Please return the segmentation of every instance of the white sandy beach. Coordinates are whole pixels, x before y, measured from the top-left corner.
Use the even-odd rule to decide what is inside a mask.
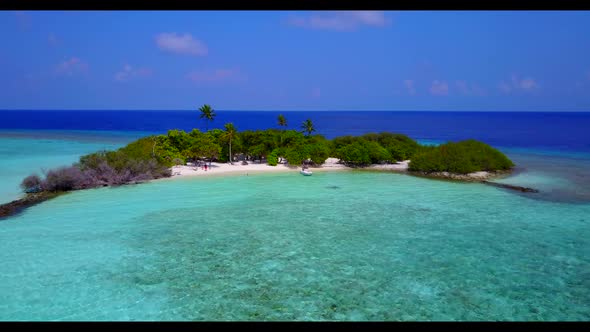
[[[266,164],[253,164],[243,165],[239,162],[235,162],[233,165],[228,163],[218,163],[214,162],[209,166],[207,163],[207,170],[205,170],[201,167],[187,165],[179,166],[172,166],[172,177],[187,176],[208,176],[228,174],[238,174],[242,173],[246,176],[248,173],[269,172],[278,172],[295,171],[295,168],[290,168],[284,165],[270,166]]]
[[[266,164],[258,164],[250,163],[247,165],[242,165],[241,162],[234,162],[233,165],[228,163],[219,163],[213,162],[209,168],[205,171],[202,167],[198,167],[189,165],[175,166],[171,168],[173,177],[192,176],[208,176],[228,174],[240,174],[247,175],[251,173],[282,172],[297,172],[301,170],[301,167],[291,167],[281,164],[274,166],[270,166]],[[324,164],[320,167],[315,167],[311,168],[312,172],[332,171],[341,170],[350,170],[351,168],[339,163],[337,158],[328,158]],[[408,167],[409,160],[395,164],[383,165],[374,165],[369,167],[370,169],[406,171]]]
[[[276,166],[270,166],[266,164],[257,164],[251,163],[242,166],[241,162],[234,162],[234,164],[213,162],[205,171],[202,167],[198,167],[190,165],[176,166],[171,167],[173,177],[198,176],[248,175],[252,174],[272,172],[300,172],[301,166],[294,167],[290,167],[280,163]],[[478,181],[487,180],[495,175],[491,173],[483,171],[463,175],[459,174],[451,174],[447,172],[431,173],[430,176],[444,178],[471,181]],[[370,170],[388,171],[404,173],[408,171],[410,159],[392,164],[376,164],[363,168]],[[324,164],[319,167],[311,167],[312,172],[339,171],[353,170],[354,168],[348,167],[339,163],[339,159],[335,158],[328,158]]]
[[[382,164],[384,165],[376,164],[372,165],[366,168],[369,168],[367,169],[386,170],[399,171],[404,172],[408,170],[410,160],[405,160],[399,162],[395,164]]]

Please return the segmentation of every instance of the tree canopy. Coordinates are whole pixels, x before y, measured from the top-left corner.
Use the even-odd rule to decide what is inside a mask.
[[[502,153],[496,149],[482,142],[474,140],[466,140],[458,142],[449,142],[438,146],[428,147],[422,147],[419,152],[414,155],[409,165],[409,171],[419,171],[428,173],[435,172],[447,172],[461,174],[465,174],[480,171],[486,171],[507,170],[514,166],[513,162]]]
[[[305,160],[321,166],[329,156],[338,158],[348,166],[359,167],[380,163],[392,163],[402,160],[411,160],[408,170],[428,173],[435,172],[446,172],[464,174],[479,171],[507,170],[515,165],[503,153],[484,143],[474,140],[446,143],[439,146],[423,146],[405,135],[387,132],[371,133],[360,136],[342,136],[329,140],[320,134],[311,135],[315,130],[309,118],[303,124],[304,131],[271,129],[239,132],[232,123],[225,124],[224,130],[215,129],[204,132],[194,129],[190,132],[176,129],[169,130],[166,134],[148,136],[137,140],[115,151],[102,151],[82,156],[77,164],[47,172],[43,180],[35,174],[23,179],[22,188],[28,192],[73,190],[108,185],[116,185],[170,176],[170,167],[177,164],[184,164],[189,159],[198,159],[205,158],[222,162],[231,161],[234,154],[242,154],[251,159],[267,158],[269,165],[276,166],[280,157],[285,158],[290,165],[301,165]]]

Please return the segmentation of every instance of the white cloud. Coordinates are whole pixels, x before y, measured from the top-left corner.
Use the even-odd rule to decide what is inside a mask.
[[[388,21],[386,19],[383,11],[355,11],[350,14],[360,22],[366,25],[382,27],[387,25]]]
[[[144,77],[151,76],[152,73],[151,69],[145,68],[141,68],[135,69],[131,66],[132,65],[126,64],[121,71],[117,72],[114,77],[116,81],[123,82],[128,81],[131,79],[139,77]]]
[[[406,79],[408,80],[404,80],[404,84],[408,93],[408,94],[413,95],[417,94],[416,93],[415,87],[414,84],[415,83],[414,80]]]
[[[507,94],[512,92],[521,91],[533,91],[539,88],[538,82],[532,78],[528,77],[520,79],[517,75],[512,75],[510,81],[502,81],[497,85],[500,91]]]
[[[196,71],[190,72],[187,76],[188,79],[194,82],[199,83],[210,83],[228,81],[234,81],[243,79],[242,75],[237,70],[231,69],[218,69],[216,70],[212,70]]]
[[[486,95],[486,91],[477,84],[475,83],[471,83],[471,84],[466,81],[462,80],[459,80],[455,82],[457,89],[460,93],[464,95],[475,96],[482,96]]]
[[[155,37],[157,46],[162,50],[174,53],[181,54],[191,55],[196,56],[203,56],[208,54],[208,49],[206,45],[198,39],[194,39],[191,34],[186,33],[183,35],[178,35],[175,33],[160,33]]]
[[[384,11],[340,11],[317,14],[313,14],[309,16],[292,16],[287,20],[290,25],[312,29],[320,29],[342,31],[352,31],[361,26],[382,27],[386,26],[391,22],[385,16]]]
[[[65,60],[58,64],[55,70],[57,74],[62,75],[72,76],[77,74],[86,73],[89,67],[87,63],[76,57],[71,57],[69,60]]]
[[[535,80],[534,80],[530,78],[526,78],[520,81],[520,85],[521,89],[526,90],[530,90],[535,89],[539,86],[538,85]]]
[[[444,81],[442,81],[434,80],[430,88],[430,91],[432,95],[437,95],[439,96],[448,95],[449,91],[448,83]]]

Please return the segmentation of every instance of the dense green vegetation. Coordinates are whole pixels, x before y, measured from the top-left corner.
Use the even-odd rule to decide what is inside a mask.
[[[47,172],[44,179],[34,174],[23,180],[22,187],[27,192],[75,190],[100,186],[125,184],[171,176],[170,167],[196,160],[226,162],[233,160],[262,160],[275,167],[283,158],[290,165],[298,166],[305,162],[321,166],[329,156],[335,157],[348,166],[361,167],[372,164],[387,163],[411,159],[409,170],[428,173],[435,172],[467,173],[484,170],[488,171],[509,169],[514,165],[504,154],[486,144],[473,140],[444,144],[436,147],[422,146],[405,135],[385,132],[367,134],[360,136],[342,136],[329,141],[323,135],[313,134],[315,128],[311,120],[307,119],[300,125],[301,131],[281,129],[253,130],[240,131],[231,123],[225,124],[224,129],[213,129],[203,133],[197,129],[187,132],[175,129],[163,134],[141,138],[115,151],[101,151],[81,157],[79,163]],[[209,122],[216,116],[209,104],[200,108],[201,118]],[[286,128],[288,122],[281,114],[276,121],[281,128]]]
[[[417,171],[429,173],[434,172],[447,172],[461,174],[465,174],[478,171],[484,171],[507,170],[514,166],[511,160],[498,150],[484,143],[473,140],[467,140],[455,143],[451,142],[434,147],[422,147],[419,152],[413,156],[409,166],[409,171]]]
[[[306,160],[316,165],[322,165],[329,156],[339,158],[344,164],[354,167],[360,167],[372,164],[387,163],[411,159],[410,170],[426,172],[449,172],[463,174],[483,170],[503,170],[514,166],[504,154],[484,143],[473,140],[445,144],[438,146],[421,146],[414,140],[402,134],[386,133],[372,133],[361,136],[341,136],[330,141],[321,135],[313,135],[294,130],[279,130],[275,129],[238,131],[233,124],[227,123],[224,130],[214,129],[204,133],[194,128],[190,133],[180,130],[170,130],[167,134],[142,138],[117,151],[106,153],[108,163],[117,170],[125,168],[127,159],[148,161],[153,159],[159,164],[169,167],[176,164],[198,159],[222,162],[228,162],[231,154],[235,160],[238,156],[247,160],[266,160],[271,165],[276,165],[280,159],[286,159],[290,165],[300,165]],[[87,161],[90,155],[81,158],[83,166]]]
[[[385,163],[393,163],[397,161],[410,159],[421,147],[418,143],[405,135],[385,132],[381,133],[372,133],[357,137],[353,136],[344,136],[335,138],[332,142],[334,156],[340,159],[346,164],[350,166],[364,166],[372,164]]]
[[[298,165],[308,158],[316,164],[322,164],[330,154],[330,142],[320,135],[306,135],[294,130],[279,130],[275,129],[239,132],[232,123],[227,123],[224,130],[214,129],[204,133],[197,129],[187,132],[180,130],[169,130],[166,134],[150,136],[139,139],[115,151],[101,151],[80,157],[79,162],[71,166],[58,168],[47,172],[44,179],[37,175],[32,175],[24,179],[21,186],[26,192],[65,191],[138,182],[170,176],[169,166],[184,164],[189,161],[202,160],[225,162],[229,161],[231,156],[241,155],[247,160],[260,160],[268,157],[270,165],[277,165],[279,156],[289,159],[291,164]]]

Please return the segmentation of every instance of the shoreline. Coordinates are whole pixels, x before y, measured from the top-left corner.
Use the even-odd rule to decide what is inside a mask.
[[[267,164],[258,164],[250,163],[247,165],[242,165],[241,162],[234,162],[234,164],[213,162],[209,168],[209,164],[207,172],[200,167],[189,165],[175,166],[171,167],[172,176],[169,178],[198,177],[196,176],[205,177],[231,175],[244,175],[265,173],[290,172],[288,171],[297,172],[301,171],[301,166],[289,166],[285,164],[279,164],[275,166],[271,166]],[[318,167],[309,167],[314,172],[319,171],[317,172],[344,170],[350,170],[354,169],[338,163],[338,159],[334,158],[328,158],[324,164]]]
[[[498,178],[502,178],[511,175],[515,170],[490,172],[486,171],[482,171],[465,174],[458,174],[446,172],[437,172],[429,173],[409,171],[409,166],[410,160],[401,161],[394,164],[374,164],[364,167],[352,167],[339,163],[339,159],[335,158],[328,158],[322,166],[310,167],[312,172],[353,171],[365,171],[388,172],[402,174],[424,178],[444,180],[453,180],[463,182],[479,182],[484,183]],[[240,161],[233,164],[212,162],[207,171],[200,167],[189,165],[174,166],[170,168],[172,176],[168,178],[159,179],[157,180],[170,179],[176,179],[188,177],[216,177],[232,175],[242,175],[247,176],[251,174],[278,173],[292,171],[297,172],[301,171],[301,166],[289,166],[285,164],[279,164],[275,166],[271,166],[267,164],[254,164],[242,165]]]
[[[537,193],[536,189],[490,182],[494,179],[509,176],[513,170],[492,172],[483,171],[466,174],[457,174],[445,172],[427,173],[408,171],[410,159],[392,164],[375,164],[365,167],[350,167],[340,163],[338,158],[328,158],[324,164],[316,167],[309,167],[315,172],[362,171],[385,172],[402,174],[436,180],[447,180],[463,182],[479,183],[522,192]],[[199,167],[190,165],[174,166],[170,168],[172,176],[151,180],[125,184],[138,184],[156,181],[201,177],[219,177],[240,175],[245,176],[268,173],[300,172],[301,167],[282,164],[271,166],[267,164],[254,164],[242,165],[240,161],[233,164],[225,163],[211,163],[207,171]],[[60,195],[67,192],[43,192],[39,193],[26,194],[14,201],[0,205],[0,220],[18,214],[27,208]]]

